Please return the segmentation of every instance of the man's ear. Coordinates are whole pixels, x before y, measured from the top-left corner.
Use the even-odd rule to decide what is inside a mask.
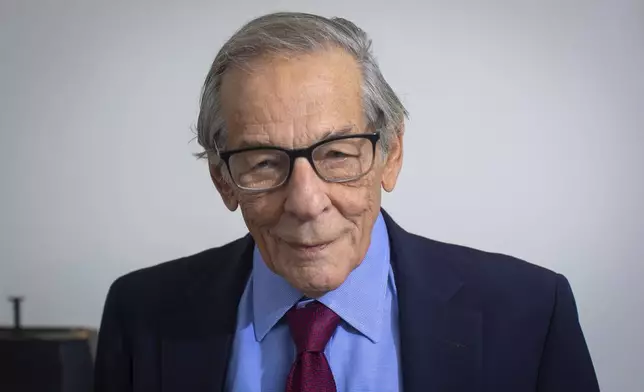
[[[392,192],[395,187],[402,166],[403,156],[403,139],[405,128],[403,121],[397,128],[395,134],[389,139],[389,146],[382,177],[382,186],[385,191]]]
[[[235,211],[238,206],[238,201],[235,192],[234,185],[229,183],[229,182],[224,176],[222,170],[224,170],[223,166],[209,161],[209,169],[211,178],[223,201],[227,208],[231,211]]]

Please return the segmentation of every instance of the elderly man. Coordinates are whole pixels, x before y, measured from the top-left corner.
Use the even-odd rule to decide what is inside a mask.
[[[405,108],[383,77],[370,50],[370,41],[363,31],[347,20],[306,14],[282,13],[263,16],[245,25],[220,50],[205,81],[198,123],[198,139],[209,162],[210,176],[229,211],[240,208],[250,234],[234,242],[195,255],[131,273],[115,281],[108,294],[100,333],[95,379],[97,391],[283,391],[528,392],[598,392],[598,384],[579,323],[571,288],[563,276],[513,258],[434,241],[405,232],[381,207],[381,190],[393,191],[402,165]]]

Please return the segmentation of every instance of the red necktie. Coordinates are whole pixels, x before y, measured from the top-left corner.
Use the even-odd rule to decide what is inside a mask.
[[[297,356],[288,376],[286,386],[286,392],[336,392],[336,385],[330,368],[324,352],[325,347],[340,321],[340,317],[331,310],[319,302],[315,301],[299,309],[295,306],[287,312],[287,319],[291,333],[297,349]]]

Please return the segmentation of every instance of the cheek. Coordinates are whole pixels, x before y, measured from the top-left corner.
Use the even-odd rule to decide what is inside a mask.
[[[335,184],[330,196],[334,205],[343,216],[348,219],[354,221],[370,216],[369,212],[378,211],[380,207],[380,188],[379,183],[375,181],[374,175],[366,176],[354,183],[340,184]]]
[[[277,244],[271,239],[270,230],[279,222],[282,211],[283,198],[276,194],[268,193],[269,194],[246,195],[242,195],[239,199],[240,208],[245,222],[248,229],[260,250],[268,267],[276,273],[274,259],[279,259],[276,255]]]
[[[354,254],[350,261],[354,267],[362,260],[370,242],[370,233],[380,209],[380,183],[374,180],[376,176],[374,172],[372,176],[366,176],[354,183],[344,184],[336,184],[339,186],[331,192],[333,196],[333,203],[343,219],[350,222],[351,228],[350,235],[346,236],[343,242],[340,250],[342,255]]]
[[[261,230],[269,227],[278,221],[282,210],[283,202],[282,198],[277,194],[268,193],[266,194],[251,194],[243,195],[239,198],[239,202],[243,217],[250,232],[254,235],[261,234]]]

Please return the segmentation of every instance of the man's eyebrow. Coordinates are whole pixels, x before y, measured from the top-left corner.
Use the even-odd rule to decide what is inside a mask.
[[[322,141],[330,138],[342,136],[349,134],[354,130],[354,126],[352,125],[347,125],[345,126],[339,127],[331,129],[326,132],[325,133],[322,138],[319,139],[319,141]]]
[[[254,140],[248,141],[250,140],[241,140],[239,144],[234,148],[234,150],[250,148],[259,147],[273,147],[273,145],[267,142],[265,142]]]
[[[346,125],[332,128],[326,131],[316,142],[312,143],[313,144],[317,142],[326,140],[334,137],[343,136],[352,133],[355,127],[350,124]],[[259,147],[280,147],[274,145],[270,143],[256,140],[244,140],[242,139],[237,146],[235,146],[234,150]]]

